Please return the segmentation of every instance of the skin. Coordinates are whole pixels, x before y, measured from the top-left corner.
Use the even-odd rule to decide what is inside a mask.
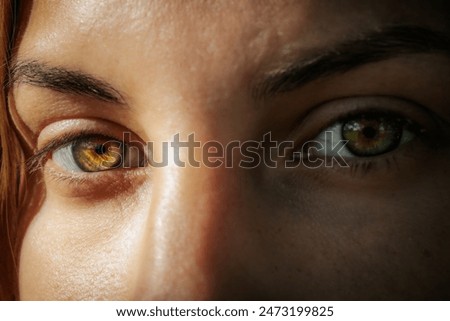
[[[180,168],[174,165],[80,174],[74,178],[51,159],[31,178],[33,191],[30,203],[22,218],[23,241],[20,256],[20,299],[132,299],[169,300],[244,299],[449,299],[450,199],[450,152],[444,138],[437,149],[420,140],[373,160],[372,170],[340,168],[294,169],[258,167],[254,169],[193,167]],[[263,75],[272,73],[291,61],[364,32],[392,24],[412,24],[447,32],[448,12],[443,2],[415,1],[201,1],[30,1],[23,10],[15,61],[34,60],[88,73],[107,81],[124,96],[124,104],[111,103],[18,82],[10,91],[11,110],[18,130],[32,151],[66,133],[88,128],[102,134],[120,138],[124,131],[132,132],[136,139],[157,144],[194,133],[198,141],[258,140],[269,130],[278,141],[287,140],[294,127],[295,141],[316,136],[345,110],[339,99],[393,96],[385,108],[396,108],[401,97],[415,103],[406,107],[409,118],[435,125],[417,111],[419,103],[444,123],[443,132],[450,133],[450,59],[442,53],[407,55],[368,64],[342,74],[322,78],[296,90],[262,100],[254,99],[248,85]]]

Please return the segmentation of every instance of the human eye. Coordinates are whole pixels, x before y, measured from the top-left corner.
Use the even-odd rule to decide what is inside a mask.
[[[50,160],[63,171],[69,173],[92,173],[118,169],[130,169],[145,166],[145,154],[142,147],[112,137],[99,134],[92,134],[81,133],[73,135],[64,135],[55,139],[50,143],[39,150],[35,154],[29,161],[29,166],[32,171],[43,167]]]
[[[63,135],[53,140],[35,153],[35,154],[29,161],[30,170],[33,171],[44,167],[48,161],[52,161],[59,171],[63,173],[59,176],[66,175],[77,175],[122,169],[131,169],[145,166],[146,156],[142,146],[112,137],[101,134],[92,134],[82,133]]]
[[[74,197],[81,196],[85,197],[113,195],[111,189],[119,191],[135,184],[147,169],[147,152],[146,145],[133,133],[115,124],[99,120],[80,119],[55,122],[42,130],[39,136],[36,149],[28,161],[28,169],[30,173],[42,173],[46,187],[63,195]]]
[[[122,168],[144,167],[144,156],[138,148],[130,148],[131,146],[125,142],[114,139],[115,138],[99,135],[88,135],[74,138],[61,146],[49,151],[51,154],[50,156],[57,165],[68,172],[98,172]]]
[[[314,140],[325,147],[315,152],[319,155],[340,156],[347,158],[360,157],[373,157],[385,154],[394,151],[403,145],[412,141],[427,131],[413,121],[400,115],[381,112],[365,112],[347,116],[345,118],[336,122],[321,132]],[[342,148],[333,150],[333,145],[335,145],[335,141],[343,142]]]
[[[392,169],[390,165],[395,163],[397,169],[401,170],[403,165],[411,170],[411,165],[418,167],[439,155],[433,151],[445,150],[448,146],[449,126],[445,121],[425,107],[416,103],[401,98],[380,96],[382,97],[364,97],[344,98],[329,102],[321,106],[299,125],[301,131],[313,133],[300,148],[296,149],[297,153],[293,157],[303,161],[307,168],[332,167],[339,169],[362,169],[369,170]],[[326,166],[315,166],[319,163]]]

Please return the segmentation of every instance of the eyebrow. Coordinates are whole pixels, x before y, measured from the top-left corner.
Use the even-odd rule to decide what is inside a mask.
[[[338,74],[344,73],[366,64],[377,62],[404,55],[422,53],[439,53],[450,54],[450,36],[446,33],[416,26],[402,26],[389,27],[363,34],[355,39],[338,44],[331,48],[320,51],[309,57],[303,58],[277,72],[257,81],[252,91],[254,99],[262,99],[286,92],[290,92],[316,80]]]
[[[9,87],[15,84],[21,83],[25,83],[40,87],[47,88],[66,94],[72,94],[84,96],[107,102],[119,104],[124,104],[123,96],[110,84],[89,74],[74,70],[70,70],[60,67],[55,67],[33,60],[24,60],[16,63],[11,67],[9,77]]]
[[[421,53],[438,53],[450,54],[450,36],[446,33],[416,26],[394,26],[363,34],[355,39],[338,44],[330,48],[320,50],[312,56],[301,59],[289,65],[282,70],[258,80],[252,90],[252,96],[256,99],[267,98],[282,93],[292,91],[315,80],[347,72],[363,65],[388,59],[403,55]],[[123,95],[107,82],[85,73],[60,67],[55,67],[33,60],[26,60],[15,63],[10,69],[9,86],[16,83],[25,83],[50,89],[67,94],[73,94],[85,96],[112,103],[124,104]]]

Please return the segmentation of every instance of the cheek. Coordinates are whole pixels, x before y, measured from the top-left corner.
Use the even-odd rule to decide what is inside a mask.
[[[73,205],[66,199],[49,196],[31,223],[24,238],[21,252],[19,273],[20,295],[22,300],[67,300],[71,299],[84,300],[127,299],[133,293],[138,273],[136,261],[139,256],[139,239],[142,235],[143,220],[145,216],[135,209],[129,207],[123,213],[124,205],[113,201],[106,201],[98,205],[87,206],[83,208]]]

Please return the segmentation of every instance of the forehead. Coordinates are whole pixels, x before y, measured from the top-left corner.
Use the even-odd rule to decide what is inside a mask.
[[[206,46],[210,53],[226,41],[227,46],[248,42],[249,47],[265,44],[262,39],[276,41],[296,41],[300,43],[311,43],[318,39],[328,40],[338,36],[344,37],[350,33],[358,33],[381,24],[410,23],[433,24],[446,24],[448,16],[444,14],[448,9],[444,1],[331,0],[323,1],[293,0],[240,1],[236,0],[171,1],[157,0],[115,0],[97,1],[93,0],[77,1],[37,0],[28,2],[23,14],[29,37],[37,36],[40,45],[47,46],[67,43],[82,42],[86,45],[106,43],[111,44],[132,43],[143,54],[164,48],[170,44],[189,49],[195,46]]]
[[[448,5],[443,1],[332,0],[324,1],[293,0],[253,1],[223,0],[208,0],[166,1],[162,0],[56,1],[37,0],[28,2],[22,11],[21,28],[22,36],[17,54],[27,59],[38,59],[71,68],[87,70],[118,82],[119,87],[138,86],[144,82],[147,86],[156,81],[151,75],[158,75],[158,83],[164,83],[166,74],[173,87],[178,80],[173,78],[173,72],[178,72],[188,78],[194,74],[205,82],[214,82],[218,77],[211,70],[221,70],[220,81],[226,80],[228,76],[235,78],[237,70],[244,75],[242,79],[246,79],[245,73],[250,74],[262,66],[275,67],[294,55],[329,46],[344,39],[354,37],[366,31],[394,23],[427,25],[440,29],[446,28],[448,21]]]
[[[26,40],[31,39],[34,50],[63,47],[68,44],[72,46],[79,44],[82,49],[95,46],[108,48],[123,47],[134,47],[142,58],[159,51],[165,54],[178,53],[178,47],[190,55],[205,53],[209,55],[219,52],[224,47],[241,52],[257,52],[264,46],[270,44],[269,48],[276,44],[282,53],[288,51],[290,47],[311,47],[339,38],[347,37],[384,24],[407,23],[434,24],[441,28],[447,23],[448,15],[442,14],[449,11],[444,1],[331,0],[324,1],[290,0],[243,1],[235,0],[172,1],[156,0],[112,0],[56,1],[37,0],[28,2],[24,10],[22,26],[26,25],[27,35]]]

